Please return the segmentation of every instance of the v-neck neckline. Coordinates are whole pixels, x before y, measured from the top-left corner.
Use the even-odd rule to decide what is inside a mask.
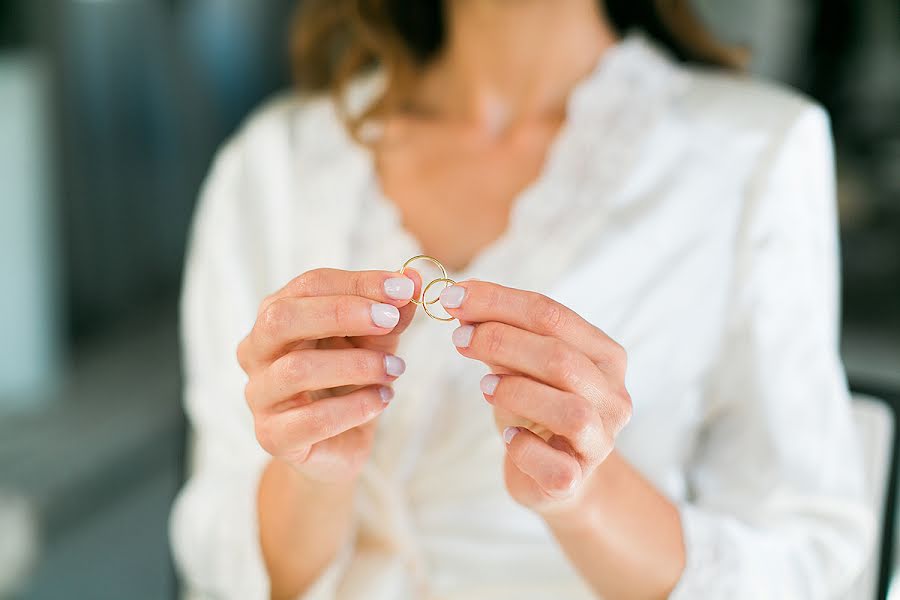
[[[598,235],[659,115],[679,87],[681,72],[651,43],[637,33],[622,38],[601,57],[593,71],[575,86],[567,101],[567,116],[551,143],[539,175],[517,194],[512,204],[506,229],[474,255],[467,266],[447,273],[455,281],[476,277],[536,290],[548,290],[592,236]],[[354,220],[353,265],[400,264],[408,257],[423,253],[420,242],[403,222],[400,208],[383,192],[372,149],[350,140],[354,174],[334,172],[329,177],[354,179],[355,214],[363,217]],[[372,98],[381,82],[377,72],[351,86],[348,105],[365,106],[365,98]]]
[[[543,162],[537,176],[516,193],[511,203],[506,227],[498,236],[479,249],[462,269],[447,269],[448,277],[456,281],[462,281],[482,272],[487,263],[516,237],[524,222],[528,221],[529,213],[535,213],[535,206],[548,196],[546,190],[555,186],[558,181],[564,179],[568,161],[564,160],[567,148],[572,143],[578,132],[578,112],[584,108],[583,98],[591,87],[607,72],[625,48],[634,44],[632,35],[620,39],[599,57],[592,71],[575,85],[566,102],[566,117],[548,146]],[[388,225],[392,234],[412,255],[425,254],[421,242],[404,223],[401,210],[385,191],[378,171],[374,153],[370,148],[356,145],[361,152],[365,170],[366,190],[370,196],[371,206]]]

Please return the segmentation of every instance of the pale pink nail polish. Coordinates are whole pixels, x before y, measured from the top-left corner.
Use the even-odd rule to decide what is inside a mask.
[[[462,348],[468,347],[471,341],[474,331],[474,326],[470,325],[463,325],[454,330],[452,334],[452,340],[455,346]]]
[[[402,277],[395,277],[385,280],[384,285],[385,292],[388,297],[397,300],[406,300],[411,299],[414,292],[414,282],[406,276]]]
[[[380,386],[378,391],[382,401],[384,404],[388,404],[392,399],[394,397],[394,393],[393,389],[387,386]]]
[[[406,368],[405,361],[399,357],[394,355],[385,355],[384,359],[385,371],[389,376],[397,377],[403,374]]]
[[[443,290],[440,295],[440,299],[441,305],[445,308],[458,308],[460,307],[465,296],[466,291],[464,287],[456,285],[453,285]]]
[[[373,323],[379,327],[390,329],[396,326],[399,321],[399,310],[391,304],[376,303],[371,306],[371,316]]]
[[[500,381],[500,376],[493,374],[486,374],[481,380],[480,385],[482,392],[488,395],[493,395]]]
[[[513,439],[520,431],[518,427],[514,427],[510,426],[505,428],[503,432],[503,439],[505,444],[509,445]]]

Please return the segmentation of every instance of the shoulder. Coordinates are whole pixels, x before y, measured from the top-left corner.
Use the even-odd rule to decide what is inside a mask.
[[[279,93],[267,100],[251,113],[231,137],[223,145],[220,154],[240,154],[250,167],[266,170],[283,166],[313,152],[338,152],[346,147],[349,141],[333,101],[327,94],[306,95],[293,91]]]
[[[297,186],[302,182],[308,182],[322,172],[322,164],[331,169],[341,169],[354,159],[356,152],[339,116],[333,101],[326,95],[305,95],[295,92],[283,92],[266,101],[253,111],[216,152],[201,191],[197,218],[203,218],[205,212],[226,212],[246,216],[245,226],[269,215],[284,214],[290,204],[296,204],[302,191]]]
[[[203,184],[193,219],[190,248],[193,254],[228,254],[244,263],[246,275],[258,281],[261,290],[282,284],[299,266],[300,257],[313,256],[316,244],[354,205],[356,191],[365,180],[368,164],[365,150],[350,138],[333,100],[328,95],[306,95],[290,92],[274,96],[251,113],[236,131],[218,150]]]
[[[719,70],[684,67],[686,85],[674,108],[674,114],[696,133],[698,142],[724,145],[720,150],[746,150],[752,147],[762,163],[771,162],[788,146],[797,142],[830,151],[831,146],[830,123],[827,113],[817,102],[785,86],[743,75]]]
[[[684,67],[688,82],[686,89],[685,100],[691,103],[697,110],[706,111],[712,116],[731,118],[737,124],[743,123],[766,127],[776,127],[792,117],[810,110],[822,110],[815,102],[801,93],[786,86],[747,75],[714,68]]]
[[[356,147],[347,130],[334,97],[327,93],[307,94],[292,90],[275,95],[251,113],[227,144],[241,147],[263,160],[278,160],[289,156],[305,160],[335,162],[353,154]],[[349,84],[342,101],[347,111],[353,113],[360,111],[376,97],[384,82],[380,72],[361,74]]]
[[[280,94],[268,100],[250,114],[234,133],[218,149],[202,185],[191,228],[191,249],[193,254],[238,254],[254,261],[251,271],[269,271],[272,256],[291,248],[291,225],[300,222],[295,217],[305,194],[298,182],[313,179],[308,173],[316,171],[308,157],[332,147],[336,168],[340,168],[340,152],[342,127],[331,101],[323,96],[304,96],[293,92]]]
[[[823,107],[811,99],[787,87],[735,74],[712,70],[688,69],[689,82],[678,110],[680,116],[697,134],[698,143],[707,145],[710,152],[721,152],[726,160],[746,160],[750,166],[751,186],[763,187],[788,183],[821,188],[824,192],[831,186],[833,178],[833,146],[829,116]]]
[[[760,262],[760,249],[766,247],[775,263],[787,261],[790,257],[805,260],[808,269],[826,266],[827,259],[832,258],[837,215],[833,147],[829,116],[819,104],[799,93],[779,85],[737,75],[708,70],[688,69],[689,83],[676,111],[688,128],[696,134],[691,143],[698,152],[710,157],[703,167],[713,166],[716,176],[734,177],[735,198],[739,198],[740,231],[747,250],[746,261]]]
[[[703,189],[712,190],[709,201],[721,205],[724,198],[734,198],[736,210],[746,218],[759,211],[753,205],[768,205],[780,210],[832,210],[821,203],[832,203],[834,179],[833,150],[830,122],[827,112],[816,102],[787,87],[747,76],[710,69],[678,67],[683,77],[680,93],[673,95],[667,111],[664,131],[669,149],[681,173]],[[796,198],[788,198],[788,189],[798,193]]]

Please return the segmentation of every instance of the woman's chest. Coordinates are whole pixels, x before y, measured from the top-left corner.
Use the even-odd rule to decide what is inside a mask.
[[[376,154],[376,169],[383,196],[397,208],[404,227],[419,243],[424,252],[438,258],[454,271],[462,270],[480,251],[502,235],[508,224],[511,209],[522,192],[540,176],[550,139],[547,135],[532,133],[527,139],[450,143],[445,140],[429,143],[427,139],[407,146],[401,145]]]

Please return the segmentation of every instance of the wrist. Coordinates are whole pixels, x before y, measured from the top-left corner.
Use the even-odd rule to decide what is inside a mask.
[[[274,457],[267,468],[279,482],[283,486],[290,490],[293,495],[307,498],[311,497],[334,501],[351,496],[355,489],[358,475],[347,478],[329,480],[315,477],[290,464]]]
[[[341,547],[352,533],[353,483],[323,483],[311,480],[290,465],[274,458],[267,464],[260,482],[257,501],[260,546],[271,583],[271,597],[276,598],[295,598],[311,585],[338,553]]]
[[[586,490],[580,490],[576,496],[554,504],[537,512],[551,529],[558,532],[565,531],[584,531],[593,527],[598,517],[596,513],[597,507],[593,495]]]

